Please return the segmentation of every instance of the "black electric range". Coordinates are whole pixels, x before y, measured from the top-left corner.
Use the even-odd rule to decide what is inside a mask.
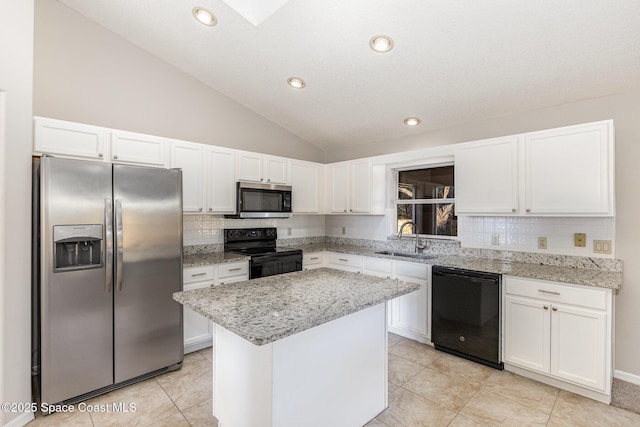
[[[250,270],[249,277],[250,279],[297,271],[302,271],[302,250],[292,250],[276,247],[277,232],[277,228],[247,228],[245,229],[224,229],[224,251],[236,253],[250,256]]]

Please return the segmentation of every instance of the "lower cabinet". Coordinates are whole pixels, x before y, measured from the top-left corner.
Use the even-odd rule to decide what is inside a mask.
[[[248,261],[242,262],[183,268],[183,290],[186,291],[222,284],[243,281],[249,279],[248,270]],[[211,346],[213,339],[213,328],[210,320],[188,308],[183,308],[184,353],[190,353]]]
[[[326,255],[326,261],[327,267],[339,270],[348,271],[358,273],[362,273],[363,269],[363,257],[359,255],[332,252],[328,252]]]
[[[612,375],[612,321],[613,305],[612,290],[563,284],[538,280],[507,277],[503,280],[505,284],[504,311],[504,360],[506,368],[516,367],[586,389],[583,393],[579,388],[569,390],[608,403],[610,399]]]
[[[324,266],[324,252],[314,252],[312,253],[303,253],[303,270],[310,270],[320,268]]]
[[[388,330],[393,333],[425,343],[430,342],[430,266],[425,264],[365,257],[363,264],[363,272],[372,276],[393,278],[422,285],[419,290],[396,298],[388,302]]]

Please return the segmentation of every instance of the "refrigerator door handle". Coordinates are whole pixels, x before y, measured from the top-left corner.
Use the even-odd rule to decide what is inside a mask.
[[[105,239],[106,237],[105,246],[106,253],[105,260],[106,292],[108,293],[112,291],[113,277],[113,223],[112,200],[108,197],[105,201]]]
[[[120,200],[115,200],[115,221],[116,243],[116,288],[118,291],[122,291],[123,247],[123,237],[122,214],[122,204]]]

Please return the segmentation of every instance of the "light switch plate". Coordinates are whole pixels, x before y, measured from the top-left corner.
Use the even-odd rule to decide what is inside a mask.
[[[584,233],[574,233],[574,246],[577,247],[586,247],[586,234]]]
[[[491,240],[491,244],[494,245],[499,245],[500,243],[500,235],[498,234],[492,234]]]
[[[594,240],[593,243],[593,252],[596,253],[607,254],[611,254],[612,252],[612,244],[611,240]]]
[[[547,249],[547,237],[538,237],[538,249]]]
[[[344,225],[342,228],[342,235],[345,235],[346,233],[346,228]]]

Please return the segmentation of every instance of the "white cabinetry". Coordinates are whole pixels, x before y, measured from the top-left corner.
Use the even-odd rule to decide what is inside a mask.
[[[543,375],[535,378],[542,381],[546,378],[563,382],[569,386],[568,390],[608,403],[610,401],[612,374],[612,291],[608,289],[593,288],[538,280],[507,277],[505,281],[504,360],[506,368],[524,374],[528,371]],[[562,383],[551,383],[563,389]],[[524,373],[513,368],[523,368]]]
[[[303,270],[310,270],[319,268],[323,267],[324,263],[324,252],[315,252],[311,253],[303,253]]]
[[[238,151],[238,179],[242,181],[258,182],[280,184],[287,184],[287,159],[285,158],[244,151]]]
[[[248,261],[242,261],[240,262],[219,264],[184,268],[183,273],[183,290],[186,291],[212,286],[249,280]],[[183,311],[184,335],[184,341],[185,353],[193,352],[212,345],[213,327],[210,320],[196,312],[185,307]]]
[[[327,267],[332,268],[339,270],[348,271],[357,273],[361,273],[363,269],[363,257],[359,255],[341,253],[328,252],[326,255],[326,259]]]
[[[205,199],[205,195],[204,164],[205,160],[204,153],[204,145],[180,141],[171,141],[171,155],[170,164],[172,168],[178,168],[182,169],[183,205],[183,212],[193,212],[198,213],[204,211]]]
[[[424,264],[399,261],[393,261],[393,278],[408,282],[420,284],[420,290],[401,296],[390,301],[389,327],[389,331],[405,337],[426,343],[430,341],[430,276],[430,266]]]
[[[163,167],[167,165],[168,152],[168,146],[167,141],[163,138],[137,133],[115,130],[111,131],[110,158],[112,162],[155,166],[159,166]]]
[[[396,298],[388,302],[388,330],[396,334],[425,343],[430,342],[430,266],[425,264],[392,260],[377,258],[365,257],[363,265],[364,274],[380,277],[392,278],[408,282],[420,284],[420,290]]]
[[[212,328],[211,323],[208,319],[188,308],[184,307],[183,312],[184,340],[185,353],[196,351],[203,348],[211,346],[212,342]],[[184,291],[198,289],[214,285],[215,270],[215,266],[211,265],[209,266],[184,268],[183,273],[183,287]]]
[[[322,181],[323,175],[323,165],[315,163],[296,160],[290,160],[289,165],[289,175],[292,188],[292,209],[293,213],[319,213],[321,209],[321,202],[323,191]]]
[[[107,147],[107,140],[108,132],[103,128],[87,125],[38,117],[34,117],[34,152],[40,154],[52,154],[98,160],[104,160],[108,158],[108,154],[105,150]]]
[[[384,214],[384,165],[376,165],[372,167],[370,159],[360,159],[354,161],[334,163],[327,166],[327,187],[328,191],[327,204],[329,213]]]
[[[476,142],[461,148],[455,153],[455,181],[456,201],[455,208],[457,214],[516,214],[519,209],[518,199],[519,195],[518,154],[518,136]]]
[[[455,155],[456,214],[461,215],[521,215],[544,216],[614,216],[614,149],[613,120],[604,121],[523,134],[508,137],[462,144]]]
[[[236,169],[235,165],[236,153],[234,150],[218,147],[205,147],[206,163],[205,173],[207,186],[206,193],[206,209],[207,213],[236,213]]]

